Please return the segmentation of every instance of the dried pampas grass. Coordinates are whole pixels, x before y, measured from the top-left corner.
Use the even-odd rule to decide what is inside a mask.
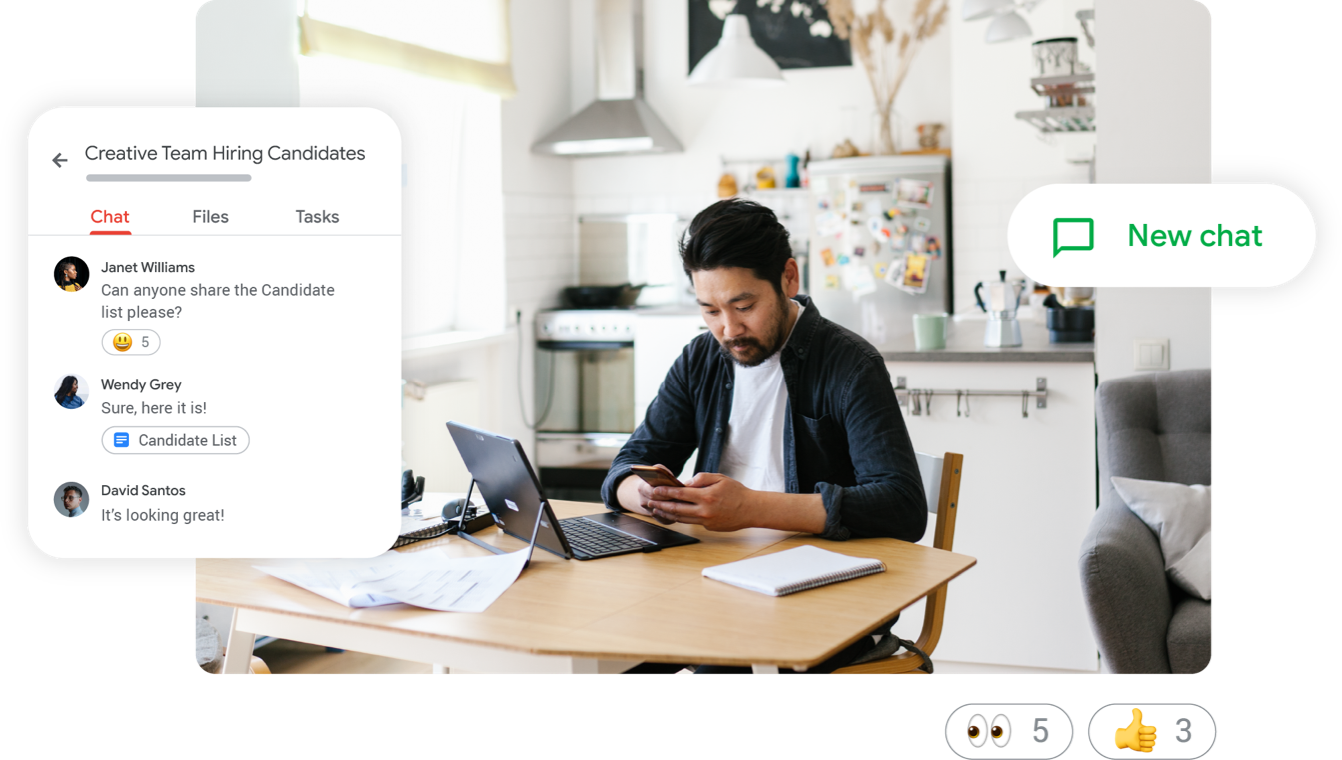
[[[935,36],[945,23],[948,11],[948,0],[916,0],[907,26],[898,30],[885,11],[885,0],[876,0],[876,9],[866,14],[857,14],[851,0],[830,0],[827,6],[830,21],[837,35],[849,41],[866,71],[872,89],[881,123],[879,143],[872,152],[891,155],[898,151],[891,122],[894,102],[913,60],[924,42]]]

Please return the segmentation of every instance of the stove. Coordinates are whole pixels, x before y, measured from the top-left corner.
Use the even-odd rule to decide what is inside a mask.
[[[582,345],[555,345],[560,344],[625,344],[632,347],[636,332],[636,311],[627,308],[558,310],[537,313],[535,331],[538,347],[548,350],[576,349],[586,347]]]
[[[536,318],[535,407],[539,416],[536,447],[538,474],[548,497],[599,502],[599,489],[612,461],[634,429],[634,343],[636,332],[636,312],[630,309],[569,309],[540,312]]]

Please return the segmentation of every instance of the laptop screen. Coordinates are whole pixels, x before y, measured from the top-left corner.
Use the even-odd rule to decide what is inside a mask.
[[[529,541],[545,499],[539,483],[521,445],[517,440],[449,421],[447,427],[465,463],[496,522],[505,532],[525,542]],[[551,512],[547,509],[537,534],[536,545],[566,558],[572,556],[566,541],[559,534]]]

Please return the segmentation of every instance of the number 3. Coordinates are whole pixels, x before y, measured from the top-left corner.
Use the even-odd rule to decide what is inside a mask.
[[[1048,728],[1040,724],[1046,722],[1047,718],[1036,718],[1034,732],[1037,733],[1042,732],[1043,734],[1042,738],[1035,736],[1034,740],[1039,743],[1047,742],[1049,735]]]
[[[1185,743],[1191,741],[1191,720],[1184,718],[1177,721],[1177,725],[1181,726],[1184,736],[1175,738],[1178,742]]]

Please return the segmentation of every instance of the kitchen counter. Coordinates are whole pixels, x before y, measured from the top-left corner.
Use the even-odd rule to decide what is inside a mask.
[[[986,321],[982,319],[951,319],[947,326],[947,347],[943,349],[919,351],[914,348],[914,337],[910,334],[895,342],[894,349],[881,352],[885,361],[910,362],[1045,362],[1094,363],[1094,343],[1049,343],[1047,328],[1039,321],[1021,320],[1023,346],[1008,348],[987,348],[982,344]]]
[[[701,316],[701,308],[696,304],[690,303],[688,304],[663,304],[648,306],[638,306],[634,309],[634,313],[641,317],[694,316]]]

